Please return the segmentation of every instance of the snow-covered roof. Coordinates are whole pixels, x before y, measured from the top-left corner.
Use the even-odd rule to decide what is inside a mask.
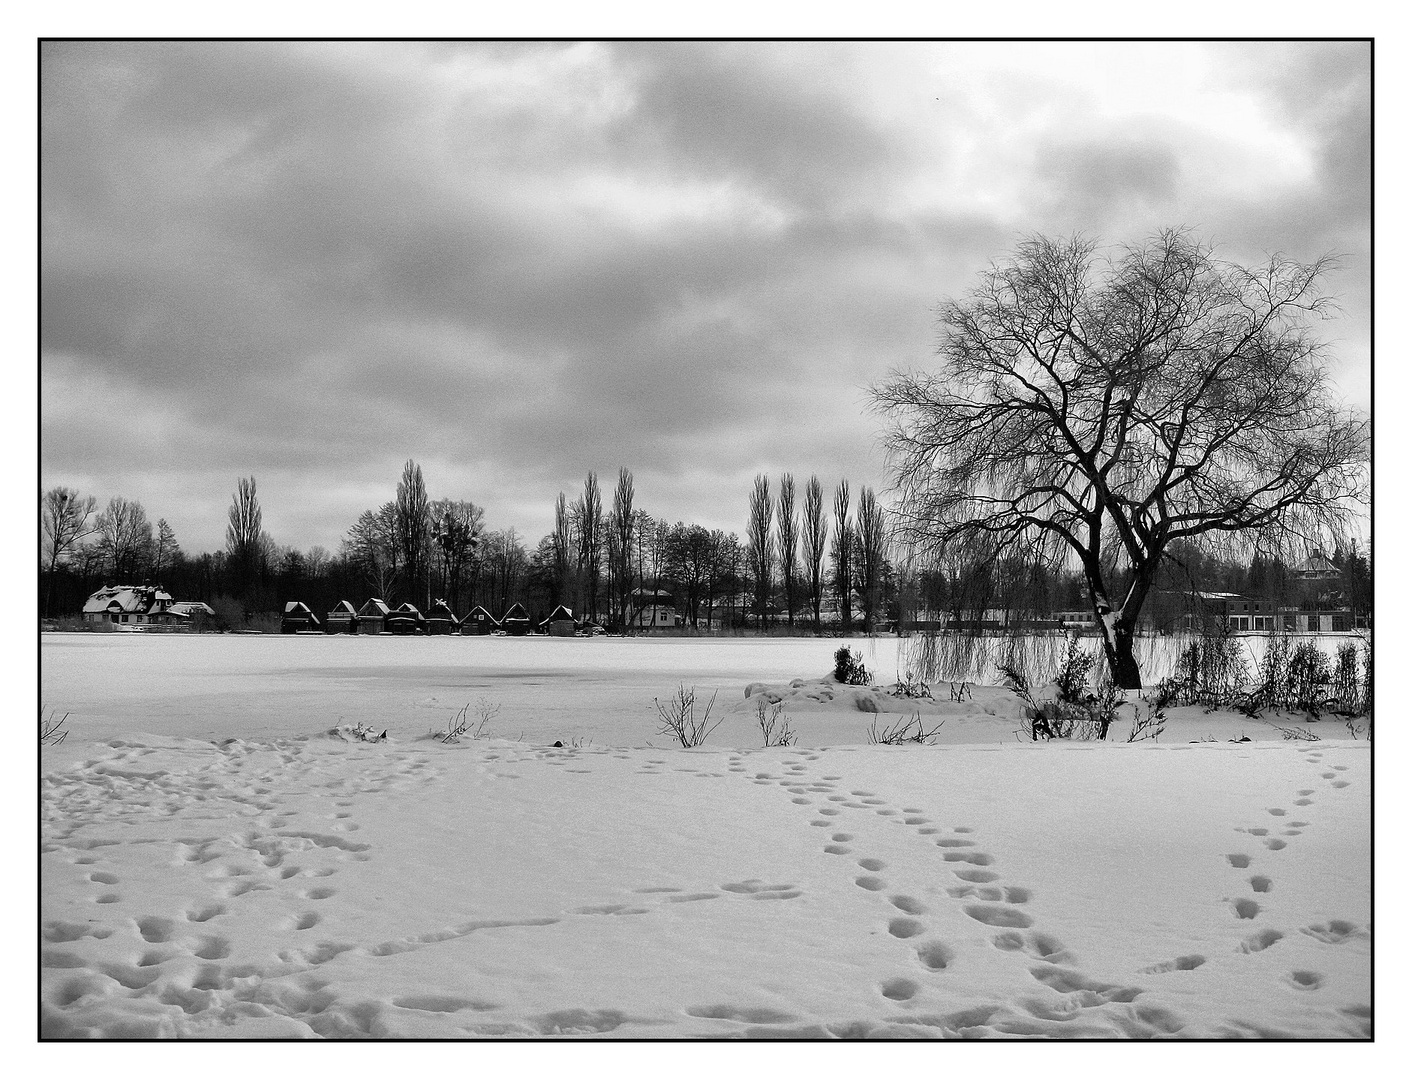
[[[215,615],[214,609],[205,603],[197,601],[180,601],[172,604],[168,610],[172,613],[182,615],[189,616],[199,613],[210,615]]]
[[[345,600],[340,600],[329,613],[331,615],[354,615],[356,612],[351,603]]]
[[[92,594],[84,604],[83,613],[119,612],[124,614],[145,613],[168,610],[173,598],[158,586],[141,586],[119,585],[105,587]]]
[[[293,614],[311,614],[311,609],[306,605],[299,601],[288,601],[284,608],[284,614],[288,615]]]
[[[389,613],[389,609],[386,603],[379,598],[370,598],[357,613],[360,616],[385,616]]]

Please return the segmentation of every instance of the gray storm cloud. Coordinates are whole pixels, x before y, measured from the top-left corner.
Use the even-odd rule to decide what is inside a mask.
[[[362,509],[390,497],[403,460],[421,460],[433,495],[472,499],[533,541],[551,525],[554,495],[624,465],[636,473],[639,505],[660,516],[741,530],[750,476],[764,470],[885,485],[863,390],[896,366],[925,365],[934,343],[933,307],[1028,233],[1081,231],[1116,243],[1185,223],[1244,260],[1277,248],[1302,259],[1339,251],[1344,316],[1327,330],[1337,349],[1339,386],[1354,405],[1369,401],[1371,58],[1360,44],[1167,45],[1173,63],[1135,105],[1121,43],[1076,54],[1001,44],[855,43],[48,43],[41,54],[41,468],[43,483],[139,499],[193,550],[218,548],[235,476],[258,475],[267,527],[280,543],[333,546]],[[1200,91],[1260,121],[1244,132],[1181,104]]]

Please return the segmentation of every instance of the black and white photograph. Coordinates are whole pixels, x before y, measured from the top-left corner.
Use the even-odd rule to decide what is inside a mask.
[[[1373,38],[824,38],[787,38],[37,38],[37,571],[38,799],[37,1041],[80,1040],[1371,1040],[1373,1036]]]

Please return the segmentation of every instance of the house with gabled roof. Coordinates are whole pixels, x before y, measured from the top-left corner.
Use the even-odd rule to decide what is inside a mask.
[[[341,599],[327,615],[324,624],[325,634],[356,634],[358,630],[358,619],[357,614],[350,602]]]
[[[459,630],[462,635],[487,635],[499,628],[499,624],[483,606],[477,605],[461,621]]]
[[[572,610],[561,603],[538,627],[539,632],[555,636],[562,636],[571,637],[575,635],[576,627]]]
[[[385,621],[386,631],[392,634],[405,635],[426,633],[426,620],[418,608],[409,602],[404,602],[388,614]]]
[[[443,599],[437,599],[426,616],[427,633],[434,635],[455,634],[459,627],[459,621],[448,603]]]
[[[385,624],[390,611],[388,605],[379,598],[370,598],[357,613],[359,634],[381,634],[385,632]]]
[[[282,614],[280,632],[284,634],[313,631],[317,632],[320,628],[319,621],[310,608],[300,601],[287,601]]]
[[[509,607],[499,620],[500,627],[510,635],[519,636],[527,635],[530,627],[530,619],[527,611],[521,603],[517,602]]]
[[[158,585],[117,585],[103,587],[91,595],[85,603],[81,613],[85,621],[91,623],[180,625],[189,622],[189,616],[172,611],[173,597]]]

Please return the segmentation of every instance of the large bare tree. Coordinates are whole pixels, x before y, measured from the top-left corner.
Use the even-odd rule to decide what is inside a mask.
[[[887,543],[884,511],[871,487],[863,486],[860,491],[857,512],[856,573],[862,605],[865,632],[873,632],[880,603]]]
[[[235,573],[237,594],[243,597],[253,585],[262,555],[262,513],[256,491],[256,479],[252,476],[247,478],[238,478],[237,489],[228,512],[226,539],[227,550]]]
[[[405,463],[402,476],[396,488],[396,536],[401,549],[409,596],[412,602],[428,610],[431,604],[428,559],[431,531],[430,505],[420,465],[410,459]]]
[[[111,499],[96,523],[102,549],[115,583],[142,584],[134,579],[145,573],[149,559],[152,540],[152,527],[142,503],[119,496]]]
[[[625,467],[620,467],[618,483],[615,490],[609,528],[612,540],[611,572],[614,583],[614,615],[620,632],[625,633],[629,619],[629,609],[633,579],[634,517],[634,489],[632,473]]]
[[[1021,553],[1054,564],[1077,563],[1084,575],[1114,681],[1125,689],[1141,688],[1132,635],[1160,564],[1178,540],[1209,548],[1287,550],[1328,545],[1345,529],[1366,499],[1368,422],[1337,406],[1327,384],[1327,350],[1309,326],[1333,304],[1322,288],[1331,260],[1302,264],[1277,255],[1252,268],[1216,260],[1211,248],[1182,231],[1164,231],[1105,260],[1091,240],[1033,238],[1021,244],[1010,261],[984,271],[973,293],[940,305],[940,368],[930,373],[896,373],[872,394],[888,425],[885,440],[899,495],[901,535],[921,552],[945,559],[983,540],[998,554]]]
[[[851,628],[851,600],[853,580],[853,569],[852,565],[854,530],[849,519],[850,492],[848,482],[844,478],[836,489],[833,505],[835,519],[833,553],[833,583],[838,602],[841,629],[846,634]]]

